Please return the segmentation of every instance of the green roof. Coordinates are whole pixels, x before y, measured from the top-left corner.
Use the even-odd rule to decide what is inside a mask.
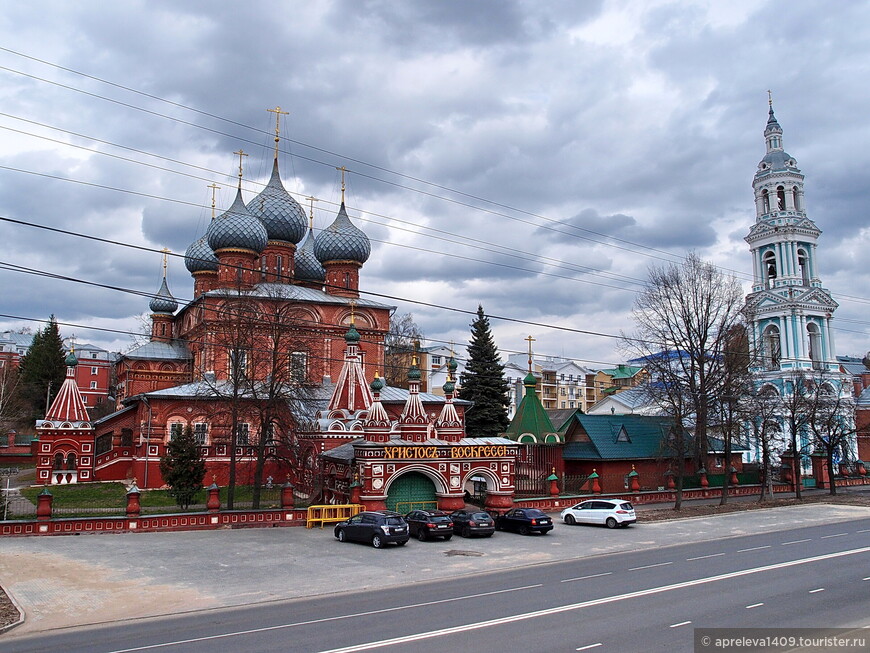
[[[617,368],[600,370],[601,372],[610,376],[614,379],[623,379],[632,378],[642,371],[642,367],[623,365],[619,365]]]
[[[519,441],[522,435],[529,433],[535,436],[537,441],[542,443],[549,440],[546,436],[556,432],[550,419],[535,392],[534,386],[526,385],[526,392],[517,409],[516,413],[507,428],[506,435],[510,439]]]
[[[580,460],[589,459],[615,460],[620,459],[654,459],[662,456],[662,442],[674,423],[670,418],[657,416],[627,415],[588,415],[579,413],[574,416],[574,423],[568,427],[565,435],[568,442],[563,450],[563,458]],[[586,442],[584,435],[589,437]]]

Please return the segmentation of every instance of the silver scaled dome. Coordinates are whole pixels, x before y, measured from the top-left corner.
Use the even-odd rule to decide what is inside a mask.
[[[314,252],[318,260],[322,263],[329,261],[344,260],[354,261],[362,264],[369,258],[371,250],[371,244],[365,233],[351,223],[346,211],[344,203],[342,203],[338,214],[332,224],[321,232],[314,241]]]
[[[295,278],[300,281],[321,282],[325,281],[325,271],[322,265],[315,255],[314,248],[314,244],[315,238],[311,229],[303,244],[297,250],[295,254],[294,273]]]
[[[164,277],[160,288],[157,294],[150,300],[149,307],[152,313],[157,313],[172,314],[178,309],[178,303],[170,293],[165,277]]]
[[[238,189],[235,200],[227,211],[213,220],[210,224],[206,234],[209,247],[216,252],[221,249],[229,248],[249,250],[258,254],[266,248],[268,238],[266,230],[262,223],[247,210],[242,199],[241,189]]]
[[[185,265],[189,272],[194,273],[208,271],[218,272],[219,263],[212,250],[209,246],[205,236],[203,236],[191,244],[187,249],[185,253]]]
[[[269,240],[287,241],[295,244],[301,241],[305,235],[306,229],[306,217],[303,209],[286,191],[281,181],[278,168],[277,158],[274,162],[271,178],[266,186],[247,206],[248,211],[262,223],[266,229]]]

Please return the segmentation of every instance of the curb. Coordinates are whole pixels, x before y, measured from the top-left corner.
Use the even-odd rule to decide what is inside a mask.
[[[15,607],[19,614],[19,618],[16,622],[0,627],[0,635],[1,635],[24,623],[26,616],[24,611],[20,605],[15,599],[13,595],[5,588],[1,588],[14,607]]]

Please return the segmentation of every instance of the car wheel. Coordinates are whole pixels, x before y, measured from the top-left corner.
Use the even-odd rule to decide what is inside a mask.
[[[451,535],[447,535],[443,537],[444,541],[449,541],[452,537],[452,533]]]
[[[528,527],[524,525],[518,529],[519,534],[522,535],[528,535],[530,531]]]
[[[383,548],[384,544],[384,543],[382,539],[379,535],[374,535],[372,538],[371,542],[373,547],[377,549]]]
[[[427,535],[425,530],[423,529],[419,529],[416,534],[418,541],[423,542],[427,540]]]
[[[339,530],[336,535],[337,539],[341,542],[345,542],[345,534],[344,530]]]
[[[469,538],[470,536],[470,531],[468,527],[464,527],[460,533],[463,538]]]
[[[617,528],[618,524],[618,523],[615,518],[611,517],[608,517],[605,523],[607,527],[611,529]]]
[[[575,525],[576,521],[573,515],[569,514],[567,515],[566,515],[564,520],[566,524],[571,525]]]

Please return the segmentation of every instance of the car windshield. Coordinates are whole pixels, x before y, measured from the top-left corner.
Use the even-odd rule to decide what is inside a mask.
[[[392,526],[400,526],[404,525],[404,520],[400,517],[387,517],[385,521],[386,524]]]
[[[627,502],[620,504],[620,508],[624,510],[633,510],[633,507],[631,503]]]
[[[475,520],[482,520],[480,521],[490,520],[491,518],[489,514],[485,512],[472,513],[471,518]]]
[[[452,521],[450,517],[446,515],[437,515],[432,517],[431,516],[430,521],[434,523],[440,523]]]

